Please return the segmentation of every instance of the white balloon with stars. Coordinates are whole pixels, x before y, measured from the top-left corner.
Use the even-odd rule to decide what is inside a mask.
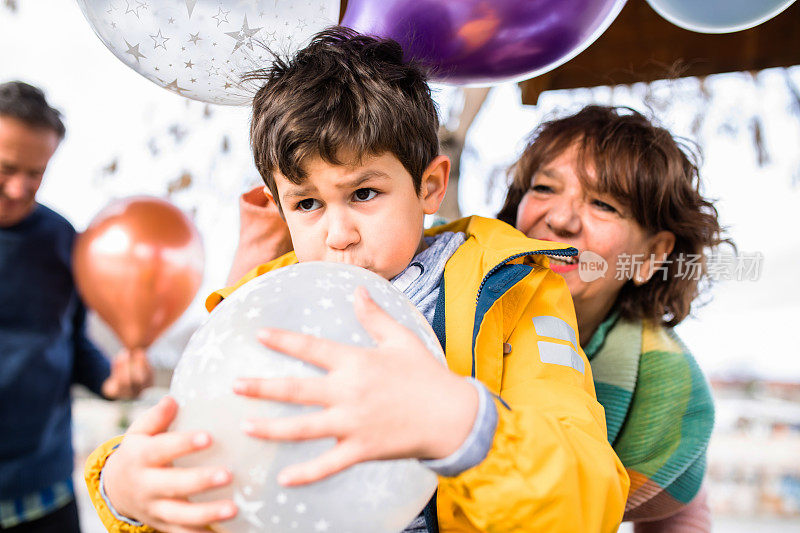
[[[433,494],[438,481],[434,474],[415,460],[376,461],[359,464],[322,481],[305,486],[285,488],[277,484],[276,476],[284,467],[309,460],[335,445],[333,438],[295,443],[266,441],[247,436],[240,427],[243,419],[293,416],[321,408],[316,406],[302,406],[234,396],[231,388],[236,377],[309,377],[323,374],[320,368],[266,348],[256,340],[257,330],[266,326],[292,330],[356,346],[374,346],[374,342],[358,321],[353,307],[355,287],[365,286],[373,299],[399,323],[412,330],[444,365],[444,354],[429,324],[408,299],[384,279],[364,269],[345,264],[309,262],[282,268],[251,280],[223,301],[192,337],[174,373],[171,390],[180,407],[173,430],[205,430],[215,439],[210,449],[177,461],[178,466],[218,465],[230,468],[234,475],[233,485],[204,494],[201,499],[232,498],[240,508],[236,519],[216,525],[214,530],[234,533],[281,532],[391,533],[400,531],[415,518]]]
[[[117,58],[143,76],[162,87],[182,96],[211,103],[233,105],[249,105],[258,85],[241,81],[241,74],[266,66],[273,59],[270,51],[286,56],[303,47],[316,32],[337,23],[340,9],[340,0],[77,0],[95,32]]]

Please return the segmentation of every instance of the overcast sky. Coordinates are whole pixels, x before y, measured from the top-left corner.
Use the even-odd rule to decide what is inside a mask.
[[[205,106],[160,89],[122,64],[99,42],[73,0],[22,1],[16,16],[0,8],[0,80],[20,79],[42,86],[53,104],[64,111],[69,134],[51,163],[39,199],[68,217],[81,230],[110,198],[142,193],[163,195],[167,183],[189,171],[196,179],[191,191],[172,197],[183,209],[193,210],[207,249],[207,266],[202,295],[224,284],[236,240],[238,222],[237,197],[248,185],[259,182],[247,146],[248,110],[213,106],[210,117],[205,117]],[[720,283],[712,292],[713,301],[680,326],[678,330],[705,370],[713,374],[749,371],[766,378],[800,380],[800,348],[785,337],[800,321],[800,288],[795,271],[800,264],[800,209],[800,186],[791,183],[800,180],[800,111],[787,88],[784,70],[761,72],[754,80],[748,73],[710,77],[705,85],[713,98],[705,100],[697,80],[657,83],[653,88],[659,119],[677,133],[691,138],[699,110],[704,120],[697,131],[704,144],[705,164],[702,170],[707,195],[718,199],[717,208],[742,252],[763,254],[761,280]],[[491,186],[488,179],[515,159],[525,135],[543,119],[560,110],[573,110],[588,102],[623,104],[645,111],[645,86],[544,93],[538,107],[522,107],[516,85],[495,87],[470,133],[462,166],[461,206],[464,214],[494,215],[503,199],[502,178]],[[753,144],[752,117],[761,117],[769,164],[759,168]],[[199,295],[183,324],[192,324],[204,316]],[[787,71],[796,86],[800,86],[800,68]],[[451,90],[439,92],[443,108],[449,105]],[[186,132],[168,132],[173,124],[188,126]],[[228,152],[219,150],[222,137],[228,137]],[[116,160],[116,173],[102,170]]]

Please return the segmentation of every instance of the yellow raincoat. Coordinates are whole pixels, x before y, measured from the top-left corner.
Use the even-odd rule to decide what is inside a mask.
[[[468,239],[447,262],[444,275],[445,352],[449,368],[460,375],[477,377],[495,395],[499,418],[492,449],[480,464],[455,477],[440,477],[437,495],[438,528],[442,532],[550,532],[576,533],[615,532],[622,518],[629,484],[628,475],[607,440],[604,410],[596,400],[590,366],[577,341],[577,326],[571,298],[564,280],[549,269],[547,256],[575,253],[559,243],[529,239],[503,222],[472,216],[428,231],[428,235],[449,231],[463,231]],[[98,492],[99,472],[118,439],[113,439],[96,450],[86,464],[87,486],[100,516],[109,531],[149,531],[114,519]],[[211,294],[205,304],[209,310],[244,283],[268,271],[296,262],[293,252],[250,271],[237,285]]]

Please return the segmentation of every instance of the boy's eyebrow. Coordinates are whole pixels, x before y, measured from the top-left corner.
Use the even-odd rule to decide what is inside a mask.
[[[356,188],[360,185],[372,179],[388,179],[391,177],[384,172],[376,170],[366,170],[349,182],[342,183],[337,185],[337,188],[343,189]]]
[[[376,170],[366,170],[350,181],[338,184],[336,188],[343,189],[351,189],[356,188],[368,181],[374,179],[383,180],[391,177],[384,172]],[[316,188],[309,183],[296,186],[285,194],[283,196],[284,199],[290,199],[308,196]]]

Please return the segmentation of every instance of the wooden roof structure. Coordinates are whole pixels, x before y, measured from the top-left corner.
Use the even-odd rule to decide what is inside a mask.
[[[702,34],[682,29],[663,19],[643,0],[629,0],[618,17],[598,40],[577,56],[557,69],[521,83],[523,103],[535,105],[541,93],[548,90],[582,88],[606,85],[621,85],[690,76],[703,76],[727,72],[763,70],[767,68],[800,65],[800,1],[794,4],[776,17],[752,29],[728,34]]]

